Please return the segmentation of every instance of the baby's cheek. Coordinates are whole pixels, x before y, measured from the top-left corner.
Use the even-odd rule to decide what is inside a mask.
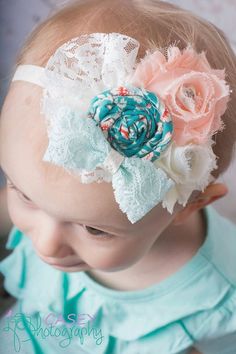
[[[138,250],[134,247],[129,247],[129,245],[125,245],[125,241],[124,244],[120,249],[117,244],[112,245],[112,247],[104,249],[96,249],[93,256],[92,252],[85,258],[84,256],[84,261],[88,263],[91,267],[109,272],[122,270],[128,268],[134,264],[139,261],[142,256]]]

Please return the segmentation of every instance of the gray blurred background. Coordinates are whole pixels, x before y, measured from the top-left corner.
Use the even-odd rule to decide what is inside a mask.
[[[51,10],[67,2],[60,0],[0,0],[0,91],[0,105],[1,107],[12,73],[12,69],[15,59],[16,53],[21,46],[27,36],[37,24],[43,20],[49,14]],[[231,42],[235,50],[236,48],[235,13],[236,13],[236,0],[172,0],[171,2],[191,10],[213,22],[219,27],[225,31]],[[214,203],[214,206],[224,215],[231,219],[236,223],[236,186],[235,182],[236,166],[235,160],[232,165],[221,179],[228,186],[230,193],[222,200]],[[0,172],[0,186],[5,184]],[[0,209],[4,206],[0,204]]]

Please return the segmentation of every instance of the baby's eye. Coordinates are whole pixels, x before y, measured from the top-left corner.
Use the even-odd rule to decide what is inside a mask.
[[[94,235],[99,235],[99,237],[104,238],[110,238],[113,236],[109,234],[102,231],[89,226],[84,225],[84,227],[89,234]]]
[[[7,183],[9,188],[15,190],[23,201],[29,203],[31,203],[31,200],[26,196],[22,193],[16,189],[16,188],[12,183],[8,181]]]
[[[101,234],[104,233],[100,230],[93,228],[94,227],[85,226],[86,230],[90,233],[93,234]]]

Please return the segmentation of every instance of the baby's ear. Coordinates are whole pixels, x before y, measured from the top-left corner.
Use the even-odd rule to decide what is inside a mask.
[[[219,199],[223,197],[228,193],[228,189],[225,184],[221,183],[215,183],[208,185],[204,191],[205,192],[200,192],[198,196],[194,200],[189,202],[182,210],[177,212],[173,224],[177,225],[183,223],[192,213],[197,211]]]

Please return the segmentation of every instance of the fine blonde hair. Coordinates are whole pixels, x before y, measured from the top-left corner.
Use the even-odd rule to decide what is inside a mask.
[[[86,33],[99,32],[118,32],[136,38],[140,43],[140,48],[137,59],[143,58],[147,49],[165,48],[172,44],[176,44],[181,50],[190,43],[197,52],[205,51],[207,59],[214,69],[225,69],[226,79],[232,90],[231,97],[227,110],[222,118],[225,124],[225,129],[214,136],[215,144],[212,149],[218,158],[218,169],[212,173],[216,178],[227,169],[232,159],[236,137],[236,62],[235,55],[224,33],[214,25],[184,9],[166,2],[155,0],[79,0],[68,2],[64,7],[60,8],[34,30],[26,41],[17,58],[16,65],[25,64],[31,64],[45,66],[49,58],[60,45],[72,38]]]

